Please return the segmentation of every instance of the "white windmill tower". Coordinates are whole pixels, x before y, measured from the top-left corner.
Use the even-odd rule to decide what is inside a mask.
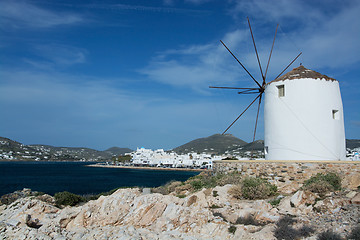
[[[342,101],[338,81],[327,76],[301,66],[296,68],[279,78],[267,84],[265,92],[264,118],[265,122],[265,159],[288,160],[345,160],[346,156],[345,147],[345,138]]]
[[[222,41],[221,42],[224,46],[259,87],[251,88],[227,87],[216,87],[210,86],[210,88],[236,89],[240,90],[239,94],[257,94],[256,98],[247,107],[223,133],[224,134],[250,107],[257,100],[259,100],[254,132],[253,141],[255,141],[256,130],[262,96],[265,92],[265,107],[264,111],[265,131],[265,160],[345,160],[345,139],[342,103],[338,81],[311,70],[306,69],[302,66],[299,67],[281,77],[280,77],[286,70],[301,54],[301,52],[272,82],[266,83],[266,77],[276,36],[277,28],[267,64],[265,74],[263,73],[249,19],[248,20],[249,27],[263,81],[257,81]]]

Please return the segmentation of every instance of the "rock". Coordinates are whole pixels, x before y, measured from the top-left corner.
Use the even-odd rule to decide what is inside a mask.
[[[360,204],[360,193],[358,193],[353,197],[352,198],[350,201],[352,204]]]
[[[348,201],[344,199],[340,198],[335,198],[331,197],[323,200],[318,201],[314,206],[314,209],[319,212],[335,212],[337,208],[341,207],[340,208],[348,203]]]
[[[342,185],[347,187],[345,188],[355,190],[360,186],[360,179],[359,174],[348,174],[350,175],[345,175],[343,180],[342,181]]]
[[[273,235],[275,224],[282,214],[291,214],[297,217],[299,224],[311,223],[323,230],[322,226],[339,231],[348,232],[356,224],[360,210],[360,206],[353,204],[346,205],[350,200],[340,194],[332,194],[315,204],[314,194],[307,192],[299,191],[292,195],[283,198],[277,208],[272,207],[267,200],[243,200],[235,199],[227,193],[231,185],[226,185],[200,191],[195,193],[190,193],[186,198],[179,198],[173,195],[164,195],[157,193],[146,193],[138,188],[128,189],[120,189],[111,195],[87,202],[80,206],[60,209],[53,205],[51,197],[43,195],[43,199],[31,196],[20,198],[8,205],[3,205],[0,210],[0,239],[189,239],[213,239],[217,240],[228,239],[275,239]],[[266,223],[266,226],[257,226],[240,224],[236,223],[237,218],[251,215],[255,221]],[[236,232],[229,233],[229,226],[236,226]],[[319,212],[314,212],[312,204],[319,208]],[[220,208],[211,208],[212,204]],[[213,194],[214,190],[218,194]],[[340,224],[344,222],[349,224]]]
[[[356,197],[354,196],[358,193],[355,191],[350,191],[350,192],[346,194],[346,197],[352,199],[350,198]]]
[[[309,191],[297,191],[290,199],[290,205],[294,207],[298,207],[301,205],[306,205],[308,206],[314,204],[317,197],[317,195]]]
[[[37,229],[41,227],[42,225],[39,220],[40,219],[33,219],[32,220],[31,215],[27,214],[25,220],[26,225],[29,227]]]
[[[150,194],[151,192],[151,188],[143,188],[142,193],[143,194]]]

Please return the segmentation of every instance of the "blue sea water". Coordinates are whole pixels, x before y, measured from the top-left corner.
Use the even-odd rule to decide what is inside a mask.
[[[86,167],[90,163],[70,162],[0,162],[0,196],[18,190],[25,188],[29,188],[35,191],[41,191],[52,195],[57,192],[68,191],[77,194],[96,194],[114,189],[114,188],[130,186],[151,187],[159,186],[173,180],[184,181],[190,177],[198,174],[198,172],[182,171],[149,170],[114,168]]]

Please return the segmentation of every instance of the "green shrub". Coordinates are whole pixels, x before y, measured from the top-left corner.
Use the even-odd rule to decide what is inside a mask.
[[[214,209],[221,208],[221,207],[215,204],[213,204],[209,207],[212,209]]]
[[[241,193],[243,198],[248,199],[262,199],[275,195],[277,191],[277,187],[275,185],[271,184],[264,179],[260,178],[252,178],[248,177],[244,179],[243,179],[241,183]]]
[[[252,215],[248,215],[244,217],[238,217],[235,223],[238,224],[248,225],[259,226],[263,226],[266,224],[257,221]]]
[[[54,195],[56,205],[68,205],[73,206],[85,200],[80,196],[66,191],[62,192],[59,192]]]
[[[164,186],[158,186],[160,187],[152,188],[151,191],[153,193],[159,193],[163,195],[165,195],[169,194],[169,193],[166,187]]]
[[[337,174],[333,173],[329,173],[323,174],[324,173],[319,173],[304,182],[304,189],[317,193],[325,193],[336,190],[340,190],[341,188],[341,179]]]
[[[224,174],[219,174],[215,175],[216,179],[216,184],[219,186],[223,186],[227,184],[232,184],[237,185],[235,184],[240,184],[242,179],[242,175],[238,172],[230,172],[232,173]]]
[[[178,198],[185,198],[187,196],[184,194],[180,194],[176,195]]]
[[[213,191],[213,197],[215,197],[219,196],[218,193],[218,191]]]
[[[275,198],[277,199],[273,199],[268,202],[274,207],[278,206],[281,200],[281,198]]]
[[[350,235],[348,237],[349,240],[356,240],[360,239],[360,225],[357,226],[353,229],[352,230],[350,233]]]
[[[198,175],[190,178],[184,183],[186,184],[184,185],[189,184],[192,186],[192,190],[197,191],[198,191],[204,188],[209,189],[209,188],[213,188],[217,186],[223,186],[227,184],[238,184],[241,182],[242,176],[240,173],[236,172],[228,173],[229,174],[218,173],[214,175],[208,172],[203,172]]]
[[[235,234],[237,228],[235,228],[237,227],[232,225],[228,228],[228,232],[234,234]]]
[[[323,180],[319,180],[319,181],[311,183],[307,185],[303,188],[314,193],[318,193],[321,196],[325,195],[326,193],[334,191],[334,190],[333,186],[329,183]]]
[[[241,185],[235,185],[233,186],[229,189],[228,194],[229,194],[235,198],[240,199],[242,198],[242,192]]]
[[[193,180],[195,181],[191,181],[190,184],[195,191],[201,190],[204,186],[204,183],[200,180]]]
[[[306,225],[305,225],[298,229],[293,228],[293,224],[297,222],[297,220],[290,216],[285,216],[281,218],[280,218],[276,224],[276,228],[274,230],[274,237],[279,240],[287,240],[300,239],[302,238],[311,236],[311,234],[315,232],[314,229]]]
[[[189,184],[183,184],[185,185],[181,185],[175,188],[175,192],[179,194],[184,191],[193,191],[193,189],[191,185]]]
[[[317,240],[342,240],[342,238],[339,234],[332,232],[334,231],[328,230],[326,231],[321,233],[317,236]]]
[[[170,182],[164,186],[168,189],[167,190],[169,193],[174,192],[177,187],[182,185],[183,183],[180,181],[172,181]]]

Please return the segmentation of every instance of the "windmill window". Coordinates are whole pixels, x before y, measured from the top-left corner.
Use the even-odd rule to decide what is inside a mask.
[[[284,97],[285,96],[285,92],[284,85],[279,85],[277,86],[278,90],[278,97]]]
[[[339,110],[332,110],[332,115],[333,119],[338,120],[339,118]]]

